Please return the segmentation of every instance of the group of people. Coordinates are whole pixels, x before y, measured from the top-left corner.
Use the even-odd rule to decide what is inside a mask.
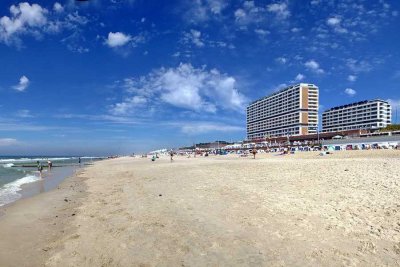
[[[42,163],[39,161],[37,161],[37,168],[40,174],[40,177],[42,177],[43,167]],[[48,165],[48,169],[50,172],[53,166],[52,161],[48,160],[47,163]]]
[[[174,151],[170,150],[172,151],[169,152],[170,158],[171,163],[173,160],[174,155],[175,155]],[[158,155],[156,152],[156,154],[152,156],[151,161],[153,161],[153,162],[160,157]]]
[[[39,171],[40,175],[41,178],[42,176],[43,168],[44,168],[42,163],[39,161],[35,162],[37,163],[37,170]],[[47,160],[47,166],[49,171],[51,171],[51,170],[53,166],[53,164],[51,160]],[[79,156],[78,161],[79,167],[81,164],[81,159]]]

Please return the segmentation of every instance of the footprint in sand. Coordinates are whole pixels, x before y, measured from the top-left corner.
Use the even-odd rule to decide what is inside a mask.
[[[360,241],[360,244],[357,249],[361,252],[364,253],[370,253],[375,254],[376,252],[376,247],[374,243],[370,241],[366,240],[368,241]]]

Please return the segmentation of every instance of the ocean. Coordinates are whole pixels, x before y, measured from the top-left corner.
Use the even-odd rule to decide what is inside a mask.
[[[24,196],[33,195],[40,192],[49,190],[55,187],[65,178],[73,174],[76,169],[80,167],[103,158],[95,157],[81,157],[81,165],[78,164],[78,157],[56,157],[36,156],[32,157],[16,156],[0,156],[0,207],[15,201]],[[41,190],[34,190],[34,187],[31,188],[30,193],[23,193],[22,188],[30,184],[35,184],[35,182],[41,184]],[[40,161],[44,166],[42,178],[41,178],[36,166],[36,161]],[[46,166],[49,159],[53,164],[53,169],[49,172]]]

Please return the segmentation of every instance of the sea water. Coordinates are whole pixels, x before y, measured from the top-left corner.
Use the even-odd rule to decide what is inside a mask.
[[[22,164],[35,165],[38,160],[43,165],[47,165],[48,160],[52,161],[53,165],[54,166],[60,165],[64,167],[54,167],[54,170],[53,174],[72,174],[72,169],[78,167],[78,157],[44,157],[40,156],[36,157],[14,157],[0,156],[0,206],[8,204],[21,198],[22,194],[22,186],[25,185],[46,179],[47,168],[44,168],[43,177],[42,179],[36,167],[15,167]],[[96,157],[82,157],[81,162],[82,164],[101,159]],[[60,179],[56,180],[60,182]]]

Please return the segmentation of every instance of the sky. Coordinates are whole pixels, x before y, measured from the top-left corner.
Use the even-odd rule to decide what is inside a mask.
[[[245,108],[248,103],[290,85],[302,82],[316,84],[320,90],[320,112],[331,107],[362,100],[379,98],[390,101],[400,117],[400,2],[396,0],[288,0],[266,1],[181,0],[171,1],[141,0],[94,0],[86,2],[69,1],[12,1],[2,0],[0,6],[0,155],[104,155],[138,153],[161,148],[172,148],[200,142],[219,140],[233,141],[246,139]]]

